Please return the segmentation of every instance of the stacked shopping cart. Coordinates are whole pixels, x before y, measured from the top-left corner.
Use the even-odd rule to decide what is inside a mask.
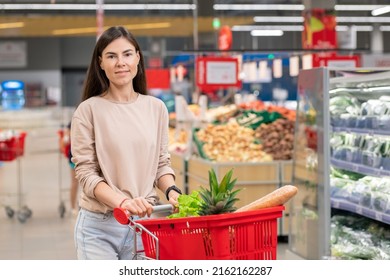
[[[8,217],[12,218],[16,212],[18,220],[23,223],[32,215],[32,211],[28,207],[24,205],[22,207],[22,194],[20,157],[24,156],[24,148],[25,140],[27,133],[23,131],[5,130],[0,132],[0,161],[5,163],[14,161],[15,159],[17,162],[17,189],[16,193],[17,201],[17,212],[9,205],[4,205]]]

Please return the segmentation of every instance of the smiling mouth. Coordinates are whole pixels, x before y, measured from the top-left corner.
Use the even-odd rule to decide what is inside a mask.
[[[127,71],[118,71],[114,73],[116,74],[128,73],[130,71],[125,70]]]

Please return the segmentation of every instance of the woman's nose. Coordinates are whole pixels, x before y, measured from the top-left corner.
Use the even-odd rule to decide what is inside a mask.
[[[120,56],[118,56],[118,59],[117,64],[119,65],[123,65],[124,63],[124,57]]]

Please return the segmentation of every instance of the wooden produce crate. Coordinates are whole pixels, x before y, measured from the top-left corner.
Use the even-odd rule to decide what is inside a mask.
[[[214,169],[219,182],[230,169],[233,169],[233,174],[232,179],[237,178],[236,188],[242,189],[237,196],[240,200],[236,204],[237,208],[250,203],[259,198],[273,191],[279,187],[280,183],[279,164],[278,162],[238,163],[217,163],[196,157],[192,157],[188,160],[187,175],[188,192],[190,193],[194,190],[199,190],[201,186],[208,188],[209,183],[208,176],[208,172],[210,169]]]

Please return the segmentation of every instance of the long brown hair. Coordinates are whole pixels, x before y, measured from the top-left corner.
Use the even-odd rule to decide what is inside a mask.
[[[90,64],[88,69],[83,91],[82,100],[83,101],[93,96],[98,96],[108,89],[109,85],[109,81],[104,71],[101,69],[99,59],[102,55],[103,50],[113,41],[121,37],[125,38],[133,45],[140,56],[140,60],[138,65],[137,74],[133,80],[134,91],[147,96],[146,76],[145,73],[143,54],[137,41],[133,35],[125,28],[121,26],[114,26],[105,30],[99,38],[95,46]]]

